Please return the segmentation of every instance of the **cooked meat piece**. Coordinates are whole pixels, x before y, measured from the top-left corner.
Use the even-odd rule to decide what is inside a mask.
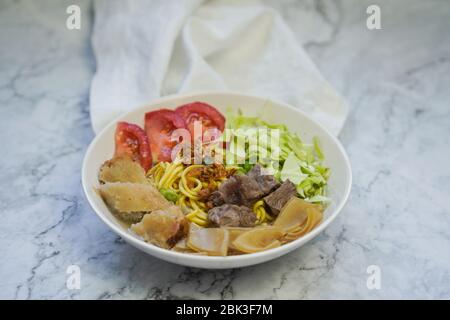
[[[256,180],[264,196],[267,195],[276,189],[280,186],[280,184],[275,178],[273,175],[260,175]]]
[[[247,173],[248,176],[256,179],[257,177],[261,176],[262,172],[262,168],[259,164],[255,164],[253,168]]]
[[[214,207],[219,206],[225,203],[225,201],[221,192],[217,191],[216,191],[212,193],[211,193],[209,197],[208,201],[210,201]]]
[[[124,155],[122,156],[117,156],[107,161],[101,166],[99,174],[99,180],[101,183],[112,182],[124,182],[141,183],[145,184],[148,183],[145,174],[144,170],[138,162],[133,160],[131,157]]]
[[[177,242],[187,235],[188,231],[188,222],[178,206],[172,205],[172,206],[163,210],[156,210],[151,213],[144,216],[141,222],[132,225],[131,230],[148,242],[152,243],[160,247],[168,249],[172,248]]]
[[[255,213],[247,207],[243,206],[239,206],[230,204],[225,204],[218,207],[213,208],[208,211],[208,218],[213,225],[223,227],[221,226],[234,227],[252,227],[255,225],[256,217]]]
[[[210,205],[218,206],[224,203],[239,205],[244,205],[250,207],[257,201],[272,191],[280,185],[276,180],[274,176],[262,174],[261,168],[259,165],[255,165],[255,167],[250,171],[248,175],[238,175],[232,176],[221,184],[218,189],[218,191],[210,195]]]
[[[236,175],[231,177],[220,185],[218,189],[220,196],[216,194],[214,196],[218,203],[220,203],[220,198],[223,198],[224,203],[230,204],[251,206],[253,203],[263,196],[263,195],[256,180],[244,175]]]
[[[268,196],[264,197],[264,201],[269,208],[271,213],[277,215],[280,211],[282,207],[286,204],[291,197],[295,196],[297,192],[294,184],[290,180],[286,180],[286,181],[282,183],[280,187],[270,194]]]
[[[108,206],[115,211],[123,213],[140,212],[148,212],[160,209],[165,209],[174,205],[164,198],[164,197],[157,189],[150,184],[125,183],[117,182],[112,183],[107,183],[100,185],[99,190],[100,194]]]
[[[255,226],[256,218],[257,220],[256,215],[252,210],[247,207],[243,206],[240,206],[240,227],[253,227]]]
[[[255,179],[259,186],[261,192],[262,192],[263,196],[267,195],[274,190],[280,186],[280,185],[277,181],[273,175],[263,173],[262,168],[259,164],[257,164],[246,174],[251,178]]]
[[[224,204],[224,205],[208,210],[208,219],[213,225],[218,226],[233,226],[235,227],[240,226],[240,211],[238,206],[228,204]]]
[[[224,181],[219,187],[218,191],[220,192],[223,199],[225,203],[232,204],[241,204],[242,201],[240,193],[240,184],[238,180],[237,181],[236,176],[232,176],[227,180]]]
[[[236,175],[235,177],[239,183],[239,192],[241,196],[241,202],[243,205],[250,206],[259,199],[263,196],[263,194],[256,180],[248,176],[244,175]]]

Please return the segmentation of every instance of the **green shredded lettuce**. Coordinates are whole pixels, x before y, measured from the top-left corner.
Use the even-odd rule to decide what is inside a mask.
[[[320,160],[324,160],[324,156],[321,149],[319,145],[319,139],[316,137],[313,138],[313,143],[315,151],[317,155]]]
[[[243,174],[247,172],[257,163],[261,165],[279,180],[284,181],[288,179],[296,185],[298,195],[307,201],[318,203],[325,203],[330,201],[326,196],[328,179],[331,171],[323,164],[324,156],[318,137],[314,137],[311,144],[304,143],[297,134],[290,132],[286,126],[281,124],[271,124],[262,120],[258,117],[245,117],[240,111],[236,114],[227,114],[227,127],[231,132],[229,148],[226,153],[226,164],[237,164]],[[279,129],[279,144],[271,144],[271,129]]]
[[[295,184],[298,185],[308,178],[308,174],[303,173],[301,170],[301,164],[300,160],[296,157],[294,153],[290,153],[286,159],[280,172],[280,178],[283,182],[284,181],[288,179]]]

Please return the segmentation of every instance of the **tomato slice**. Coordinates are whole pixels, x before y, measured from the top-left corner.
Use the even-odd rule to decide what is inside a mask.
[[[192,137],[194,137],[194,121],[202,121],[202,131],[204,132],[209,129],[218,129],[222,133],[224,129],[225,125],[225,118],[217,109],[210,105],[206,103],[200,102],[195,102],[187,104],[178,107],[175,111],[185,122],[186,127],[190,132]]]
[[[185,122],[179,115],[172,110],[166,109],[161,109],[156,111],[146,113],[145,118],[145,129],[150,145],[151,152],[153,156],[153,161],[166,162],[171,162],[171,152],[173,148],[177,143],[177,141],[171,141],[171,136],[173,131],[180,128],[185,128]]]
[[[151,167],[152,163],[152,158],[148,140],[144,130],[137,125],[124,122],[119,122],[117,125],[115,135],[115,155],[122,155],[124,154],[129,155],[135,160],[137,160],[146,171]]]

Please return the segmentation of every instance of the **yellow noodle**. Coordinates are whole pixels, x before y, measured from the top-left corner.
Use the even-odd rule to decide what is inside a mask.
[[[147,172],[147,175],[153,182],[158,189],[170,189],[178,195],[178,199],[176,203],[178,205],[187,213],[186,217],[192,222],[200,226],[204,227],[208,225],[207,207],[205,202],[201,201],[198,194],[200,190],[207,188],[211,185],[217,187],[227,178],[223,177],[208,183],[200,181],[198,178],[189,176],[189,174],[192,170],[205,167],[205,165],[196,165],[186,166],[178,159],[171,163],[165,162],[161,162],[156,165]],[[232,167],[225,168],[228,175],[236,171],[236,168]]]
[[[164,188],[170,188],[175,180],[177,180],[179,173],[181,173],[184,169],[183,165],[179,162],[174,162],[169,164],[168,164],[166,168],[164,173],[160,179],[158,183],[158,187],[159,189]]]
[[[188,208],[188,206],[186,202],[187,198],[188,199],[185,195],[180,195],[178,199],[176,204],[182,207],[183,208]]]
[[[208,217],[206,213],[200,210],[194,210],[185,217],[192,222],[196,223],[198,225],[203,227],[207,226],[208,222]]]
[[[210,186],[219,187],[221,183],[227,179],[225,176],[209,183],[200,181],[198,178],[187,176],[191,171],[198,168],[203,168],[205,165],[197,165],[185,166],[178,159],[171,163],[163,162],[159,163],[149,170],[148,175],[159,189],[163,188],[172,190],[177,193],[179,197],[177,203],[188,213],[186,217],[191,221],[201,226],[206,226],[208,222],[206,210],[206,204],[202,201],[198,195],[199,191]],[[271,221],[274,219],[265,211],[264,202],[261,200],[256,202],[253,208],[257,218],[256,224],[260,225]],[[237,170],[237,167],[226,167],[225,169],[228,175]]]
[[[253,211],[255,212],[257,218],[256,223],[257,224],[262,224],[273,220],[273,218],[269,215],[265,209],[264,202],[265,201],[261,200],[255,203],[253,207]]]

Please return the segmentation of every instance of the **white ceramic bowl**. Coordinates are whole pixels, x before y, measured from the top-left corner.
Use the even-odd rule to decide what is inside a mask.
[[[155,101],[148,105],[137,109],[121,116],[110,124],[97,135],[88,148],[84,159],[82,171],[82,182],[85,194],[92,208],[105,224],[126,241],[137,248],[151,255],[170,262],[182,265],[201,268],[218,269],[243,267],[257,264],[274,259],[299,248],[322,232],[337,216],[342,209],[350,193],[352,176],[349,160],[339,141],[326,130],[304,113],[284,103],[257,97],[239,94],[214,92],[198,94],[169,96]],[[172,108],[194,101],[201,101],[211,104],[223,112],[230,107],[242,110],[245,115],[253,116],[263,114],[262,119],[272,123],[283,123],[291,130],[298,133],[304,141],[309,142],[313,136],[318,136],[325,155],[325,164],[331,168],[328,194],[332,201],[331,205],[326,209],[323,222],[308,234],[292,242],[273,249],[257,253],[223,257],[219,257],[192,255],[166,250],[145,242],[141,240],[121,225],[111,213],[101,198],[94,190],[98,185],[98,171],[103,162],[111,158],[114,151],[114,134],[117,121],[121,120],[143,125],[145,112],[162,108]]]

